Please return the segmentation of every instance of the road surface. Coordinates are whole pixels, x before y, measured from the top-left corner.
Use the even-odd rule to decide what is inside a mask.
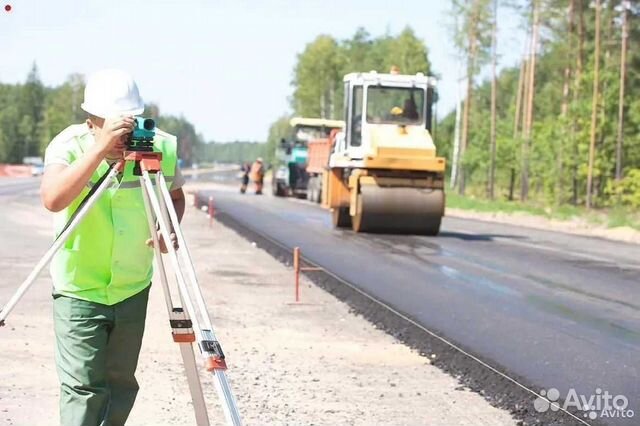
[[[587,398],[597,394],[597,389],[628,398],[629,408],[639,414],[634,418],[605,420],[609,424],[637,424],[640,413],[640,282],[640,246],[465,219],[445,218],[440,237],[426,237],[353,233],[349,230],[332,230],[328,212],[303,201],[238,194],[232,190],[215,190],[202,196],[213,195],[217,212],[288,247],[300,246],[305,257],[424,327],[452,341],[538,391],[556,387],[565,398],[571,389]],[[0,180],[0,201],[38,188],[39,178]]]
[[[40,178],[0,178],[0,196],[13,196],[18,195],[27,191],[36,190],[39,186],[40,182]]]
[[[445,218],[440,237],[362,234],[332,229],[329,212],[303,201],[237,193],[222,189],[201,193],[205,197],[213,195],[217,214],[230,216],[243,226],[258,232],[289,248],[299,245],[305,257],[423,326],[460,345],[502,371],[521,378],[537,390],[556,388],[564,399],[571,389],[587,398],[601,391],[625,396],[637,416],[633,419],[604,420],[612,424],[639,424],[640,409],[640,246],[465,219]]]

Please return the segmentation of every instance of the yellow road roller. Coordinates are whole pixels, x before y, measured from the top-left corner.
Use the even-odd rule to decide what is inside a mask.
[[[379,232],[438,235],[445,205],[444,184],[445,159],[437,156],[431,133],[433,118],[432,112],[435,95],[435,79],[420,73],[414,75],[388,74],[369,72],[348,74],[344,77],[345,93],[345,128],[332,139],[328,166],[323,175],[322,190],[322,205],[331,209],[334,227],[352,227],[355,232]]]

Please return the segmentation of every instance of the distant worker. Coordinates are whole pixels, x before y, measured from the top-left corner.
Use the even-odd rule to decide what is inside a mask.
[[[401,74],[400,73],[400,68],[396,65],[392,65],[390,69],[390,74],[395,75]]]
[[[152,241],[144,211],[142,190],[130,167],[126,167],[115,184],[118,192],[110,189],[105,192],[52,260],[50,269],[53,282],[53,324],[55,333],[56,365],[60,383],[60,424],[65,426],[124,425],[134,404],[139,387],[135,375],[144,331],[154,252],[148,246]],[[50,142],[45,152],[45,168],[40,191],[43,205],[55,213],[56,234],[61,233],[66,222],[72,217],[91,187],[108,172],[109,166],[122,159],[128,137],[134,129],[134,117],[143,113],[144,105],[135,82],[128,74],[117,70],[103,70],[92,75],[87,82],[81,107],[89,115],[84,123],[67,127]],[[184,181],[177,165],[177,137],[157,130],[153,146],[162,152],[162,168],[171,184],[171,199],[180,220],[185,210]],[[166,244],[172,243],[177,249],[177,237],[173,234],[159,238],[162,252],[166,252]],[[53,425],[53,418],[46,422]]]
[[[243,195],[245,193],[249,182],[249,176],[251,169],[251,167],[249,163],[243,163],[241,168],[242,174],[242,183],[240,191]]]
[[[264,177],[265,172],[262,158],[258,157],[251,167],[250,176],[255,185],[255,194],[260,195],[262,194],[262,192]]]

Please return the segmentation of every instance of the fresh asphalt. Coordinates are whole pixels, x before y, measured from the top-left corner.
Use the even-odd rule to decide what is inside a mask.
[[[640,248],[636,245],[473,220],[445,218],[440,237],[369,234],[357,234],[349,230],[332,229],[329,211],[303,201],[218,190],[201,193],[203,197],[213,196],[217,214],[231,218],[234,222],[287,248],[300,247],[304,257],[423,327],[453,342],[498,369],[537,391],[556,388],[564,399],[571,388],[588,398],[599,391],[626,396],[636,418],[603,420],[607,424],[640,424]]]

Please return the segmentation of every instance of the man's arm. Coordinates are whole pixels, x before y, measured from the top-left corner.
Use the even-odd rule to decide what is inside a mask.
[[[40,190],[42,203],[49,210],[53,212],[57,212],[62,210],[68,206],[81,192],[104,157],[104,154],[96,147],[88,152],[77,161],[68,166],[61,164],[52,164],[47,166],[44,172]]]
[[[120,144],[122,137],[131,132],[133,128],[133,120],[129,118],[121,118],[113,120],[106,120],[101,135],[87,152],[71,165],[55,164],[48,165],[45,170],[41,184],[41,199],[45,207],[50,211],[58,212],[69,206],[74,199],[79,195],[100,163],[110,151]]]
[[[173,205],[176,211],[178,219],[181,223],[185,210],[186,204],[185,196],[184,192],[182,188],[177,189],[170,192],[171,198],[173,202]]]

